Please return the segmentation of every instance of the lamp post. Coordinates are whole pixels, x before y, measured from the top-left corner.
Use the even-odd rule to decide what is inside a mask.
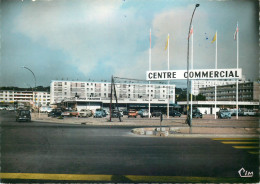
[[[31,72],[34,78],[35,84],[35,91],[36,89],[36,78],[34,72],[30,69],[27,67],[23,66],[20,68],[24,68]],[[36,103],[36,98],[35,100],[35,105]],[[33,100],[34,102],[34,97]],[[33,92],[34,92],[34,91],[33,90]],[[38,110],[39,110],[39,109],[38,108]]]
[[[200,4],[196,4],[194,9],[192,15],[190,22],[188,33],[188,42],[187,57],[187,75],[188,73],[187,80],[187,119],[186,121],[191,128],[192,124],[192,123],[189,111],[189,85],[190,87],[189,82],[189,36],[191,27],[194,14],[196,10],[196,8],[200,6]]]

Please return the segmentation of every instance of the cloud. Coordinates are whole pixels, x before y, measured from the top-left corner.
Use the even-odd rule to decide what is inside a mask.
[[[123,68],[130,68],[136,62],[136,56],[132,53],[135,53],[138,46],[137,40],[143,36],[139,32],[146,26],[144,19],[140,18],[139,20],[135,20],[135,12],[133,9],[121,10],[120,8],[122,1],[79,1],[80,3],[69,5],[61,1],[56,1],[54,2],[36,2],[28,4],[24,7],[20,15],[16,19],[14,31],[19,32],[29,37],[36,42],[41,42],[51,48],[56,50],[60,50],[70,55],[73,60],[68,60],[64,63],[74,63],[78,70],[87,76],[90,73],[101,64],[109,67],[113,67],[116,74],[121,75]],[[110,72],[108,71],[99,71],[102,72]]]
[[[73,64],[79,72],[83,74],[87,77],[90,75],[96,79],[100,77],[107,77],[111,75],[133,78],[145,78],[145,73],[148,69],[149,50],[149,30],[151,25],[152,31],[152,69],[155,70],[167,69],[167,53],[164,49],[168,32],[170,35],[170,69],[185,69],[187,60],[187,39],[189,23],[194,6],[193,4],[180,6],[156,7],[156,11],[151,13],[152,16],[142,15],[142,9],[131,6],[122,6],[125,1],[85,0],[80,0],[75,3],[63,0],[64,1],[36,1],[32,3],[25,3],[15,22],[14,32],[22,33],[35,42],[39,43],[51,49],[61,51],[70,57],[64,61],[64,65]],[[210,42],[215,33],[217,26],[219,29],[219,66],[229,68],[235,66],[235,51],[236,45],[233,44],[232,36],[235,29],[230,24],[237,16],[235,10],[226,6],[221,9],[221,14],[209,4],[207,8],[199,7],[196,12],[193,19],[194,27],[194,68],[200,69],[205,68],[214,68],[215,56],[215,46]],[[249,46],[248,49],[241,49],[241,57],[252,58],[247,51],[251,49]],[[251,43],[246,40],[242,43],[255,47]],[[246,67],[256,68],[256,67],[243,65]],[[205,33],[208,38],[208,40],[205,39]]]

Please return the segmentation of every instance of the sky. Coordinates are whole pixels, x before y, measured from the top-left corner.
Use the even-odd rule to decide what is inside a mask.
[[[145,80],[149,65],[150,33],[151,28],[151,70],[167,70],[168,52],[164,49],[169,33],[169,56],[170,70],[182,70],[187,69],[187,40],[191,16],[196,3],[200,4],[195,13],[193,19],[194,43],[193,41],[194,69],[215,69],[216,44],[211,42],[217,30],[217,47],[218,68],[236,68],[237,56],[237,41],[233,39],[238,22],[239,30],[239,67],[246,79],[251,81],[259,79],[259,6],[257,0],[117,0],[1,0],[1,41],[0,86],[34,87],[33,75],[21,66],[26,66],[35,74],[37,86],[49,86],[51,80],[96,81],[110,81],[112,75],[118,77]],[[177,80],[170,82],[179,87],[185,86],[185,81]]]

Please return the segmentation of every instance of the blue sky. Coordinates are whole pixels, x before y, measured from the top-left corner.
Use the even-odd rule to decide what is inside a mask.
[[[239,65],[242,69],[246,79],[257,80],[259,75],[258,18],[258,2],[254,0],[132,0],[36,0],[2,0],[1,7],[2,18],[1,23],[1,73],[0,86],[10,86],[29,87],[35,85],[31,73],[20,66],[25,66],[29,68],[35,73],[37,80],[37,85],[48,86],[52,80],[59,79],[77,80],[84,81],[90,79],[98,81],[111,79],[111,75],[139,79],[145,79],[145,73],[148,69],[149,53],[149,30],[152,29],[152,70],[162,70],[167,69],[167,53],[164,49],[168,33],[170,34],[170,69],[186,69],[188,26],[195,3],[200,3],[193,20],[194,32],[194,69],[209,69],[215,67],[215,44],[210,43],[217,29],[218,33],[218,68],[236,68],[236,42],[233,38],[237,22],[239,23]],[[186,81],[171,81],[181,86]]]

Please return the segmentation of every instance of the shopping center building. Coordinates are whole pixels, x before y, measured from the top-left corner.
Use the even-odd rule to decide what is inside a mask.
[[[231,83],[227,81],[225,81],[229,83],[220,85],[222,83],[218,83],[217,87],[216,88],[216,101],[215,98],[215,86],[214,82],[210,83],[207,83],[208,87],[200,87],[198,93],[202,94],[207,99],[204,101],[197,101],[189,102],[190,104],[192,103],[194,108],[195,107],[200,109],[202,113],[214,114],[214,113],[220,111],[218,110],[222,108],[235,109],[237,104],[236,99],[236,82]],[[252,82],[240,81],[238,84],[238,107],[241,109],[259,109],[260,93],[260,83],[258,82]],[[187,103],[186,101],[182,101],[177,103],[185,110]],[[215,107],[215,103],[216,105],[216,110]]]

